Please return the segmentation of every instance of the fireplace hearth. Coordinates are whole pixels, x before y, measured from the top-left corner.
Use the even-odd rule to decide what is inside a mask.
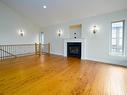
[[[70,57],[76,57],[81,58],[81,42],[68,42],[67,45],[67,56]]]

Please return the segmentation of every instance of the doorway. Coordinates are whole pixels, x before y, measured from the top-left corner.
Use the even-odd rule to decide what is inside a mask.
[[[44,32],[41,32],[40,35],[40,43],[43,44],[44,44]]]

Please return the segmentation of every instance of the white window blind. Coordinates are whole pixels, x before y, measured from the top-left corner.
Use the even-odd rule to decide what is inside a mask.
[[[119,21],[115,22],[112,23],[112,28],[111,41],[111,54],[116,55],[124,55],[124,19],[123,21]]]

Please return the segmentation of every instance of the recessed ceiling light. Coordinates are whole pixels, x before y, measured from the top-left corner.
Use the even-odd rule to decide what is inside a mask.
[[[43,5],[43,8],[46,9],[48,7],[45,5]]]

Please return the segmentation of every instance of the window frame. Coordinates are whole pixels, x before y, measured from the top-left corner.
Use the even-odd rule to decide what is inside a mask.
[[[125,20],[117,20],[119,21],[115,21],[111,22],[111,32],[109,38],[110,36],[110,44],[109,51],[109,55],[114,56],[125,56]],[[122,44],[122,51],[123,49],[122,54],[115,52],[117,53],[113,53],[112,50],[112,30],[113,32],[112,28],[112,24],[115,23],[119,23],[117,22],[122,22],[123,24],[123,28],[122,26],[123,32],[122,30],[123,34],[122,41],[123,39]]]

